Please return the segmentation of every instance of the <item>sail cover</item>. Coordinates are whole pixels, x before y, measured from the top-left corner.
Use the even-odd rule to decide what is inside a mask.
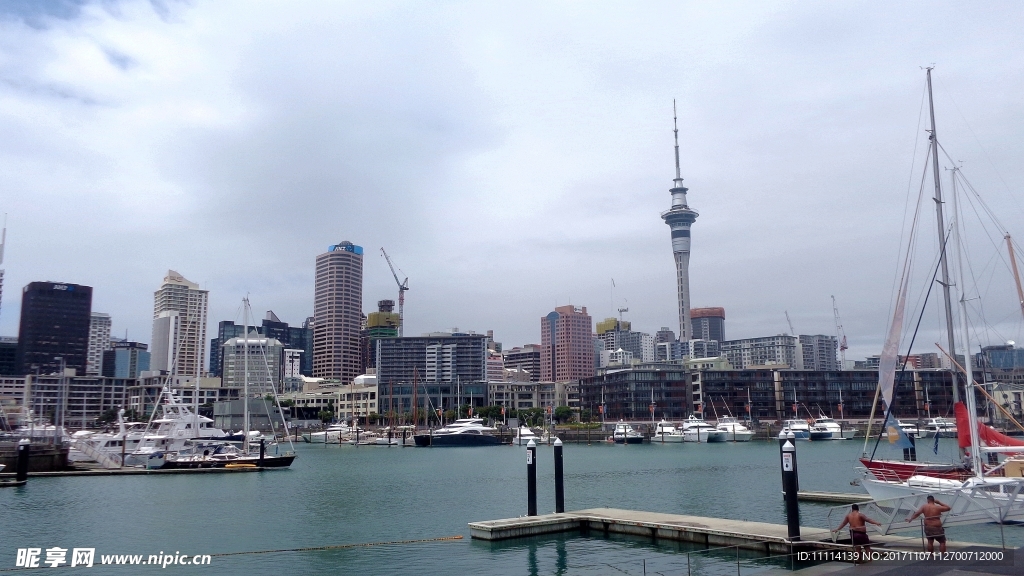
[[[905,277],[901,283],[897,303],[887,337],[881,353],[879,364],[879,381],[878,385],[887,408],[891,406],[894,392],[894,386],[895,374],[898,361],[898,347],[903,324],[907,287]]]
[[[979,438],[987,447],[1024,446],[1024,441],[1004,435],[993,428],[978,421],[978,432]],[[971,446],[969,416],[968,411],[963,402],[959,402],[954,406],[958,435],[958,443],[961,448],[966,448]]]

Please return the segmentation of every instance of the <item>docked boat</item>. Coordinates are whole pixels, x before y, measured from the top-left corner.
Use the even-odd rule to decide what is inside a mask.
[[[790,419],[784,421],[783,426],[786,432],[792,432],[797,440],[811,440],[811,428],[807,421],[800,419]]]
[[[374,442],[376,445],[395,446],[410,446],[414,444],[412,433],[415,427],[411,426],[400,426],[390,427],[390,426],[381,430]]]
[[[636,431],[628,424],[621,420],[615,425],[611,439],[615,444],[639,444],[643,442],[643,435]]]
[[[344,422],[329,425],[325,430],[316,432],[310,432],[302,434],[302,438],[309,443],[340,443],[356,431],[345,422]]]
[[[684,441],[683,432],[672,424],[662,419],[656,426],[651,442],[668,443],[680,443]]]
[[[546,443],[551,439],[547,431],[543,431],[540,435],[535,434],[532,429],[522,424],[517,430],[511,442],[515,445],[525,446],[532,440],[538,445]]]
[[[692,415],[683,423],[683,437],[685,442],[710,443],[725,442],[728,438],[728,433],[713,426],[702,419],[696,417]]]
[[[497,429],[485,425],[483,420],[479,418],[467,418],[459,419],[444,427],[425,433],[415,434],[414,439],[416,446],[421,447],[431,446],[436,447],[463,447],[500,445],[500,438],[496,435]]]
[[[819,441],[832,440],[834,437],[834,432],[824,425],[816,422],[810,427],[809,438],[812,441]]]
[[[897,423],[906,435],[912,437],[917,438],[921,436],[920,430],[916,423],[909,422],[905,422],[897,419]]]
[[[194,468],[228,468],[251,467],[289,467],[295,459],[295,453],[278,453],[278,444],[255,446],[248,451],[234,443],[220,441],[194,440],[187,443],[186,447],[181,450],[164,455],[163,464],[158,468],[167,469]]]
[[[751,441],[755,433],[748,428],[737,418],[730,416],[718,418],[716,429],[726,432],[726,441],[743,442]]]
[[[857,432],[855,428],[843,428],[838,421],[826,416],[822,415],[815,420],[815,425],[820,425],[832,433],[831,439],[839,440],[840,439],[851,439],[855,437]]]
[[[952,419],[942,418],[929,418],[925,423],[919,434],[923,438],[958,438],[956,423]]]

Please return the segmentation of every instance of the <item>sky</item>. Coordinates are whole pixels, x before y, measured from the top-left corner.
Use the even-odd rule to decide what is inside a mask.
[[[383,246],[409,282],[405,309],[406,335],[448,329],[491,331],[507,347],[540,341],[540,318],[559,305],[586,306],[596,322],[621,307],[636,330],[678,329],[670,229],[662,221],[674,172],[671,105],[677,101],[681,166],[690,205],[701,214],[693,226],[690,271],[693,306],[724,306],[728,339],[788,333],[787,312],[797,333],[835,334],[831,296],[835,296],[853,360],[881,351],[928,148],[924,66],[934,65],[936,114],[945,186],[953,162],[1011,233],[1022,235],[1024,157],[1024,13],[1016,2],[536,2],[100,2],[0,0],[0,209],[8,215],[0,335],[17,335],[21,286],[43,279],[94,286],[93,310],[112,315],[114,335],[149,342],[154,292],[170,268],[210,291],[210,327],[222,319],[240,321],[240,301],[247,294],[258,316],[268,309],[294,325],[312,314],[314,257],[344,239],[364,247],[364,312],[398,292],[379,248]],[[968,304],[978,317],[974,345],[1024,339],[1024,327],[998,228],[970,232]],[[933,203],[922,200],[909,304],[917,315],[938,246]],[[941,320],[932,294],[915,351],[934,352]]]

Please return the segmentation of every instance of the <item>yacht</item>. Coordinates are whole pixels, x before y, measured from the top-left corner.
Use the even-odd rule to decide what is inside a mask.
[[[672,424],[664,420],[663,420],[656,425],[654,434],[651,440],[652,442],[669,443],[679,443],[683,442],[683,433]]]
[[[406,446],[413,445],[412,435],[414,428],[413,426],[390,426],[381,430],[378,437],[374,440],[376,445],[398,446]]]
[[[833,432],[827,425],[816,422],[810,426],[809,439],[813,441],[833,440],[835,437]]]
[[[639,444],[643,442],[643,435],[636,431],[628,424],[621,420],[615,425],[611,439],[614,443],[621,444]]]
[[[729,416],[720,418],[717,422],[716,429],[727,432],[726,440],[740,442],[746,442],[751,440],[755,433],[748,428],[737,418]]]
[[[790,419],[784,421],[783,426],[785,432],[792,432],[797,440],[810,440],[811,434],[810,426],[805,420],[799,419]]]
[[[332,424],[322,431],[318,432],[303,433],[302,438],[309,443],[339,443],[345,438],[356,431],[345,422]]]
[[[843,428],[835,419],[822,415],[815,420],[815,426],[819,425],[830,431],[832,434],[831,439],[849,439],[854,438],[857,432],[855,428]]]
[[[897,423],[908,436],[916,437],[920,437],[921,433],[919,428],[916,424],[912,423],[904,422],[897,419]]]
[[[465,446],[491,446],[500,444],[500,438],[495,434],[497,430],[492,427],[485,426],[482,418],[467,418],[457,420],[446,426],[426,433],[417,434],[413,437],[417,447],[431,446],[442,447]]]
[[[532,440],[538,445],[548,442],[549,436],[546,431],[539,435],[535,434],[528,426],[521,425],[516,431],[512,441],[513,444],[522,446],[526,446]]]
[[[727,440],[728,433],[713,426],[701,419],[691,415],[683,425],[683,436],[685,442],[697,442],[708,443],[723,442]]]
[[[263,467],[289,467],[295,458],[295,453],[278,454],[277,443],[262,446],[263,455],[261,456],[261,445],[251,446],[248,453],[236,444],[223,441],[199,440],[189,440],[183,449],[164,455],[163,464],[159,467],[165,469],[190,468],[210,468]]]
[[[944,438],[958,438],[956,423],[954,420],[945,418],[930,418],[925,422],[923,430],[919,430],[919,436],[923,438],[933,438],[937,437]]]

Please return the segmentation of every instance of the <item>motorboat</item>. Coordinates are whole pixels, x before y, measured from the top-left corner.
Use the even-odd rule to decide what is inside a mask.
[[[815,423],[810,426],[810,441],[821,441],[834,439],[833,431],[823,424]]]
[[[822,415],[821,415],[814,422],[816,426],[820,425],[832,433],[831,439],[837,440],[842,439],[850,439],[854,438],[857,432],[855,428],[845,428],[838,422],[832,418]]]
[[[956,423],[954,420],[945,418],[929,418],[924,424],[924,428],[919,430],[919,436],[923,438],[958,438]]]
[[[408,446],[414,444],[412,437],[413,426],[397,426],[393,427],[389,426],[381,430],[374,442],[376,445],[397,446]]]
[[[343,438],[347,438],[355,430],[348,425],[346,421],[340,423],[332,424],[323,431],[306,433],[301,436],[307,443],[340,443]]]
[[[656,426],[651,442],[664,443],[680,443],[684,441],[683,436],[683,432],[672,424],[662,419]]]
[[[699,418],[692,415],[684,422],[683,429],[684,442],[712,443],[725,442],[728,438],[728,432],[721,430]]]
[[[898,425],[899,425],[907,436],[916,437],[914,438],[920,437],[920,429],[916,424],[897,420]]]
[[[736,417],[728,416],[718,418],[716,429],[726,432],[726,440],[738,442],[746,442],[751,440],[755,433],[748,428]]]
[[[531,430],[528,426],[520,425],[515,434],[511,442],[515,445],[525,446],[532,440],[538,445],[546,443],[550,440],[549,434],[545,431],[538,435]]]
[[[477,446],[489,446],[501,444],[500,438],[496,435],[497,429],[484,425],[483,419],[477,418],[467,418],[457,420],[446,426],[426,433],[416,434],[414,438],[416,446],[421,447],[432,446],[436,447]]]
[[[798,419],[790,419],[784,421],[783,426],[785,432],[792,432],[797,440],[810,440],[811,436],[811,431],[810,426],[806,420]]]
[[[612,441],[617,444],[639,444],[643,442],[643,435],[636,431],[628,424],[621,420],[615,425],[611,438]]]

